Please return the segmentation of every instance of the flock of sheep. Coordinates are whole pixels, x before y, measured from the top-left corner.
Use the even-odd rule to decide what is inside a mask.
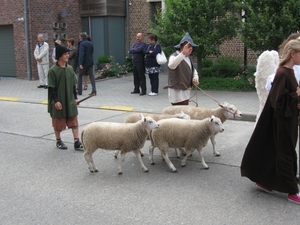
[[[188,158],[196,148],[199,153],[203,168],[207,169],[209,168],[204,159],[202,153],[202,149],[210,139],[213,146],[213,154],[220,157],[220,153],[216,149],[215,135],[224,131],[223,123],[229,118],[238,119],[242,118],[242,113],[232,104],[225,103],[216,109],[212,109],[190,106],[172,106],[165,108],[161,114],[142,114],[134,113],[128,116],[123,123],[105,122],[94,122],[88,125],[82,130],[81,137],[84,150],[84,157],[88,165],[90,172],[99,172],[93,161],[92,154],[99,148],[106,150],[115,150],[114,156],[117,158],[118,152],[122,153],[117,170],[118,174],[122,174],[122,164],[125,158],[127,152],[133,151],[136,155],[144,172],[149,172],[141,158],[142,154],[140,149],[144,146],[146,140],[150,140],[151,144],[149,148],[149,159],[151,164],[154,165],[153,156],[153,151],[156,147],[161,151],[161,155],[173,173],[178,171],[169,159],[168,152],[169,148],[174,148],[178,157],[177,147],[184,156],[180,166],[184,167]]]

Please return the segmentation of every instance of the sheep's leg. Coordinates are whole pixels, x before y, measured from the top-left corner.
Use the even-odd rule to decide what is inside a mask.
[[[185,147],[186,152],[185,150],[186,154],[182,161],[181,162],[181,166],[184,167],[186,166],[186,162],[187,160],[191,155],[193,151],[192,149],[186,148]]]
[[[84,157],[89,167],[89,169],[91,173],[98,172],[98,170],[95,166],[94,161],[93,163],[92,153],[89,153],[85,152],[84,155]]]
[[[173,172],[177,172],[177,170],[170,160],[168,156],[168,146],[167,148],[161,149],[161,151],[163,158],[169,167],[172,171]]]
[[[120,151],[119,150],[115,150],[114,152],[114,156],[116,159]]]
[[[198,150],[202,165],[205,169],[209,169],[209,167],[206,163],[204,159],[203,154],[202,147],[200,147],[196,149]]]
[[[217,151],[216,151],[215,147],[216,143],[215,139],[215,135],[213,135],[213,137],[212,135],[210,139],[213,147],[213,154],[216,156],[220,156],[220,153]]]
[[[126,154],[126,152],[122,152],[121,150],[121,158],[119,162],[119,164],[117,170],[119,175],[123,174],[122,173],[122,163],[124,162]]]
[[[185,150],[183,148],[179,148],[180,151],[183,156],[187,155],[186,154]]]
[[[151,165],[155,165],[155,163],[153,159],[153,152],[155,147],[151,146],[149,148],[149,160]]]
[[[144,172],[149,172],[147,168],[145,166],[143,162],[141,156],[139,148],[138,150],[133,150],[133,151],[137,157],[139,161]]]
[[[180,156],[179,152],[177,148],[174,148],[175,152],[177,158],[180,158]]]
[[[140,149],[139,151],[142,158],[144,155],[141,151]]]

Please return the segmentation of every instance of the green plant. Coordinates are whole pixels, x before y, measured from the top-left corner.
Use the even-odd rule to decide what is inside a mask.
[[[112,59],[111,56],[107,55],[102,55],[98,57],[97,64],[106,63],[110,63]]]
[[[125,62],[126,68],[128,72],[133,71],[133,68],[132,55],[127,55],[125,58]]]
[[[96,77],[96,79],[101,79],[109,77],[113,77],[115,76],[120,77],[120,75],[129,73],[128,72],[126,66],[127,65],[121,65],[115,61],[113,56],[110,56],[110,62],[105,64],[105,65],[102,69],[98,70]]]
[[[221,57],[217,59],[216,60],[213,64],[213,71],[214,77],[223,77],[221,78],[229,77],[233,77],[235,76],[242,71],[242,64],[241,60],[233,57],[228,56],[226,57]]]

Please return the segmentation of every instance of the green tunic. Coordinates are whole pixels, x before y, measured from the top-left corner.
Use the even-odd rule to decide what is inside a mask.
[[[57,110],[55,107],[55,103],[53,99],[51,99],[50,93],[48,90],[48,111],[52,118],[61,118],[70,117],[78,115],[78,112],[76,103],[73,90],[77,82],[74,73],[73,68],[68,64],[67,67],[63,68],[56,64],[50,68],[48,72],[48,86],[55,89],[56,91],[59,102],[62,104],[62,110]]]

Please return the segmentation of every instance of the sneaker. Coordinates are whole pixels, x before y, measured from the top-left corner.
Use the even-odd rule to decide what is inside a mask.
[[[158,94],[154,92],[151,92],[147,95],[152,96],[156,96]]]
[[[56,143],[56,147],[59,149],[63,149],[64,150],[68,148],[63,142],[64,141],[59,140],[61,141],[57,141]]]
[[[83,151],[84,150],[81,142],[79,141],[78,141],[74,143],[74,149],[76,150]]]
[[[45,84],[44,89],[48,89],[48,85],[46,85]]]
[[[300,204],[300,193],[296,193],[298,194],[292,194],[294,195],[290,194],[288,196],[288,201],[290,201],[297,204]]]
[[[267,193],[271,193],[269,194],[273,193],[277,193],[275,191],[258,183],[256,183],[256,187],[261,190]]]
[[[37,86],[37,88],[44,88],[46,86],[44,85],[41,85]]]

